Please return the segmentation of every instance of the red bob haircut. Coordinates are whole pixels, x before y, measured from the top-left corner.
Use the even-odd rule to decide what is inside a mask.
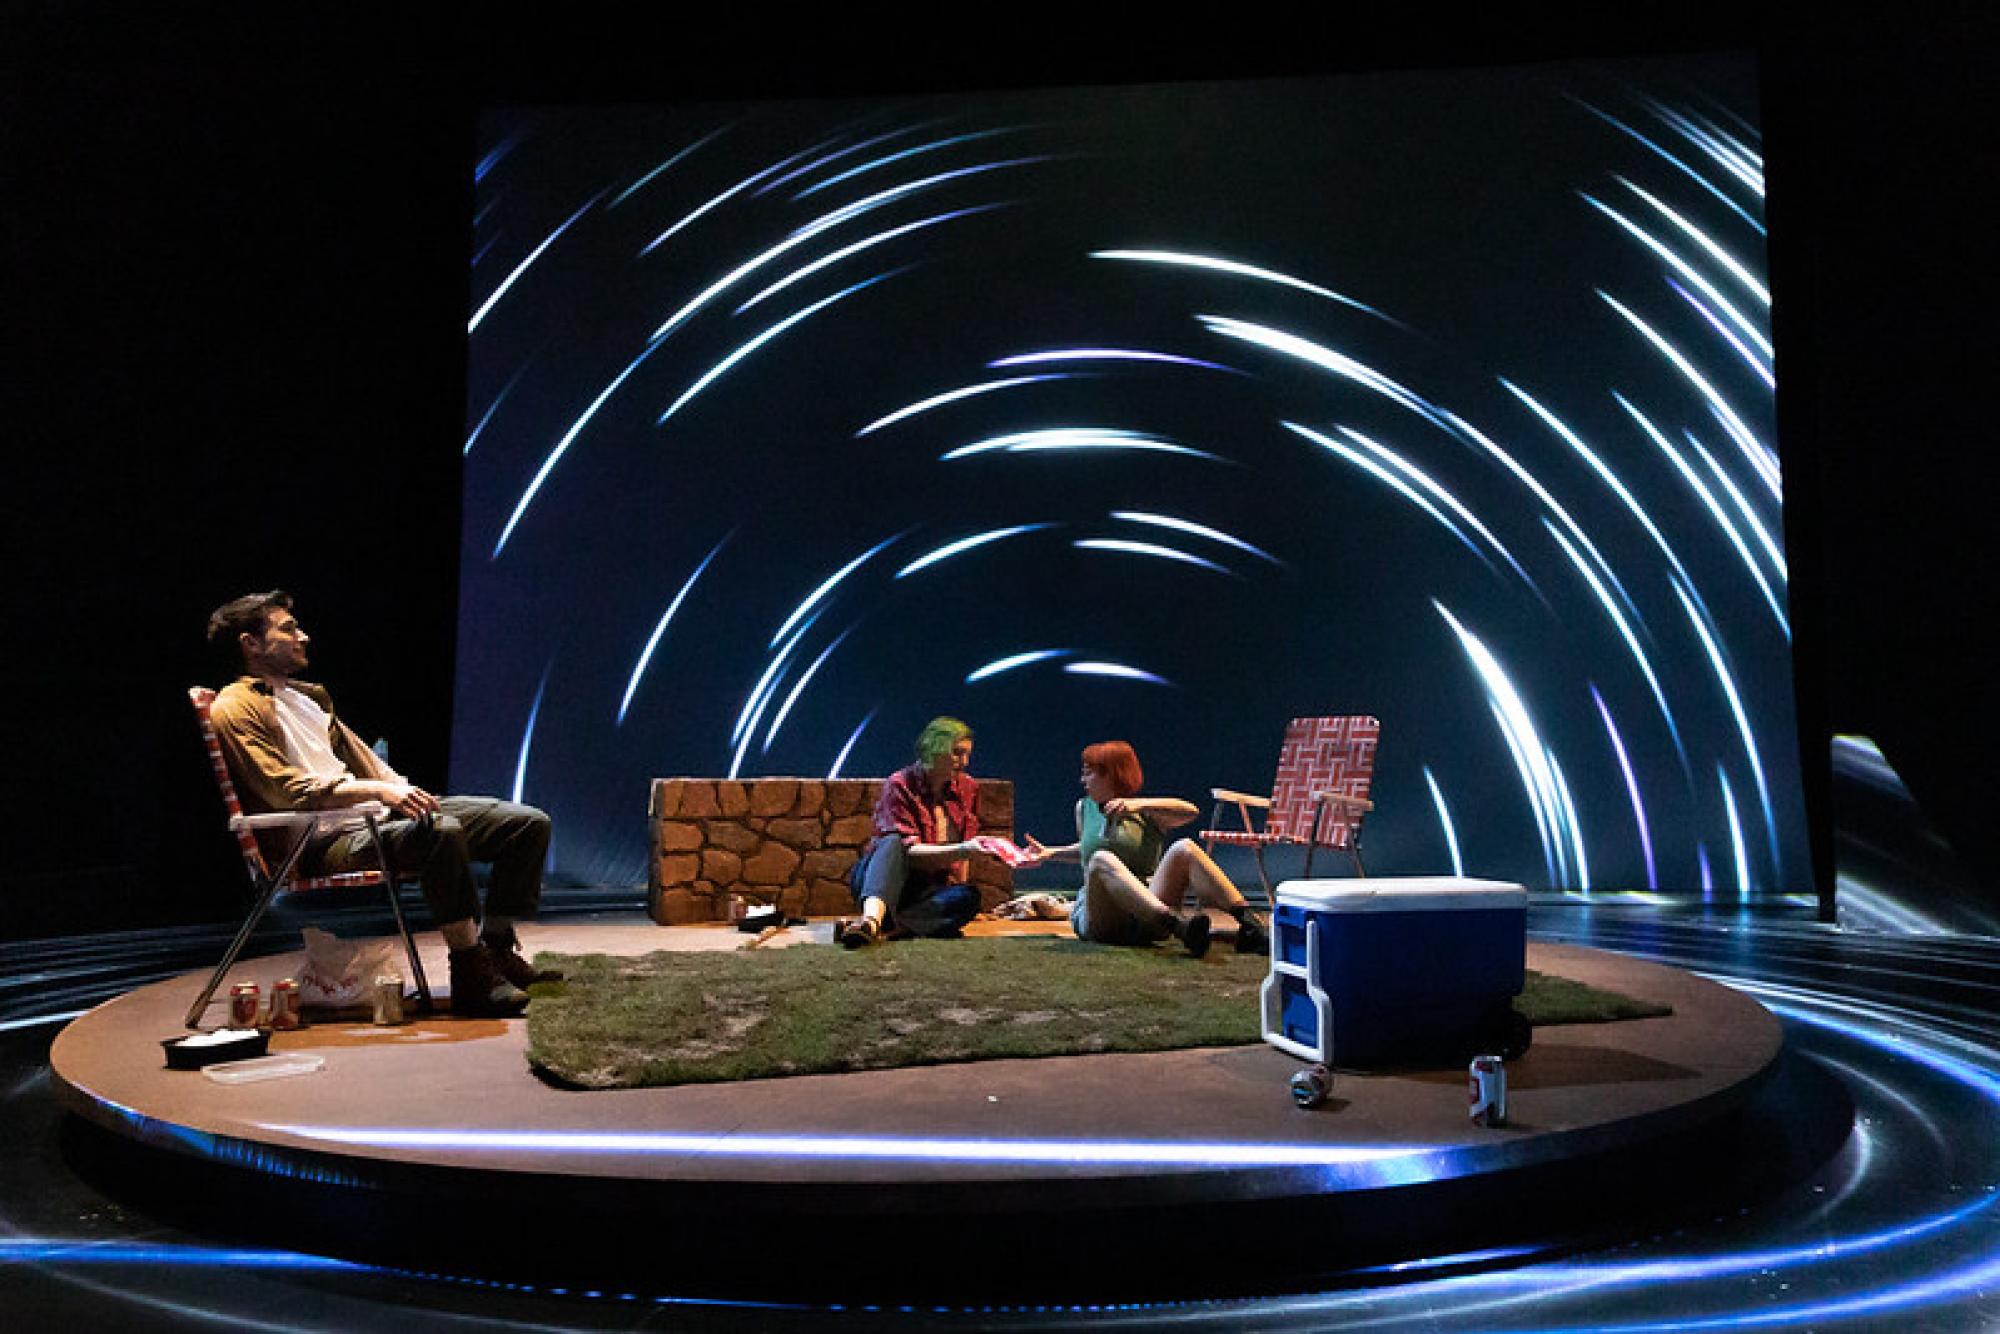
[[[1120,740],[1111,740],[1087,746],[1082,753],[1082,764],[1108,777],[1116,797],[1128,797],[1140,791],[1143,784],[1143,773],[1136,754],[1129,744]]]

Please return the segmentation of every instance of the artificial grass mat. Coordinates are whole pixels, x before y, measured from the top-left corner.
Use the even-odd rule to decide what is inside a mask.
[[[586,1089],[650,1087],[993,1059],[1250,1044],[1260,1041],[1257,992],[1269,969],[1264,957],[1236,955],[1223,946],[1198,962],[1173,945],[1124,949],[1060,937],[1033,936],[942,941],[914,940],[852,952],[813,946],[754,951],[657,952],[643,956],[554,955],[545,960],[566,972],[565,982],[537,985],[528,1015],[529,1063],[555,1083]],[[1657,1016],[1671,1009],[1530,970],[1515,1007],[1535,1025]]]

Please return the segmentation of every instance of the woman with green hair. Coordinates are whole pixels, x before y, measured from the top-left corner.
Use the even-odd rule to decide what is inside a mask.
[[[973,745],[972,729],[955,717],[932,718],[916,740],[916,762],[892,775],[884,784],[874,811],[874,837],[853,870],[850,881],[862,916],[837,924],[836,936],[847,949],[870,945],[892,933],[955,939],[981,908],[978,890],[966,883],[970,857],[990,855],[974,843],[979,831],[978,783],[967,772]]]

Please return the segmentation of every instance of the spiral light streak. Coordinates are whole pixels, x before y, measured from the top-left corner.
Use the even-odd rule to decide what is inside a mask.
[[[534,734],[553,663],[544,671],[533,698],[523,729],[514,772],[510,799],[518,804],[525,800],[526,776]]]
[[[479,159],[475,166],[473,175],[475,184],[483,183],[492,170],[518,147],[525,136],[518,130],[507,135],[490,150]]]
[[[1460,853],[1455,830],[1444,795],[1431,769],[1426,764],[1422,771],[1433,801],[1448,849],[1453,875],[1462,878],[1464,874],[1463,861]]]
[[[1158,436],[1125,429],[1071,426],[1045,428],[988,438],[951,450],[940,456],[940,461],[948,462],[993,452],[1009,453],[1074,450],[1125,450],[1169,453],[1218,461],[1217,456],[1166,440]]]
[[[1725,770],[1718,764],[1716,773],[1718,785],[1724,802],[1726,819],[1737,880],[1739,900],[1748,900],[1753,884],[1736,801]]]
[[[1281,568],[1285,568],[1286,563],[1268,552],[1248,542],[1216,529],[1184,519],[1135,511],[1113,511],[1110,517],[1119,521],[1166,528],[1211,540],[1251,554]]]
[[[1032,664],[1069,655],[1070,649],[1041,649],[1021,652],[992,661],[976,669],[964,678],[965,684],[972,684]]]
[[[1572,99],[1593,115],[1631,138],[1694,182],[1756,231],[1759,236],[1768,236],[1766,225],[1709,178],[1642,132],[1600,109],[1576,99]]]
[[[887,242],[950,221],[1004,207],[1001,203],[974,206],[919,220],[862,239],[802,267],[743,302],[733,313],[740,315],[787,288],[846,259]]]
[[[871,709],[849,735],[829,767],[826,778],[830,780],[838,778],[852,750],[876,715],[879,709]]]
[[[516,283],[561,236],[602,198],[602,192],[588,200],[557,227],[518,264],[487,298],[469,320],[467,326],[468,336],[475,332],[482,321]]]
[[[1385,320],[1390,318],[1374,308],[1338,292],[1280,272],[1222,258],[1170,251],[1114,249],[1092,252],[1090,257],[1096,259],[1153,264],[1210,271],[1282,285],[1323,297]]]
[[[1651,328],[1646,322],[1600,288],[1597,294],[1650,342],[1689,382],[1706,401],[1709,407],[1723,423],[1772,493],[1774,499],[1782,499],[1781,486],[1761,445],[1724,398],[1674,345]]]
[[[1080,539],[1071,544],[1078,549],[1109,551],[1181,562],[1227,575],[1234,574],[1227,567],[1181,550],[1156,544],[1117,539]]]
[[[1613,493],[1638,522],[1681,578],[1692,583],[1692,576],[1658,527],[1626,486],[1598,455],[1559,418],[1521,388],[1503,378],[1501,384],[1547,425],[1554,434],[1572,448]]]
[[[1774,493],[1774,499],[1781,485],[1781,466],[1775,451],[1751,434],[1746,425],[1713,403],[1709,403],[1708,410],[1766,487]]]
[[[1553,524],[1543,519],[1545,529],[1561,548],[1599,601],[1644,677],[1685,767],[1687,762],[1685,749],[1677,723],[1655,670],[1631,626],[1590,565]]]
[[[1213,332],[1302,361],[1361,385],[1435,424],[1444,425],[1439,411],[1421,397],[1389,377],[1343,354],[1295,334],[1245,321],[1220,316],[1198,315],[1197,319]]]
[[[1535,771],[1536,761],[1523,739],[1513,728],[1505,710],[1489,694],[1488,707],[1527,796],[1544,862],[1544,871],[1551,883],[1560,883],[1560,853],[1551,805],[1544,800]]]
[[[1659,886],[1649,825],[1637,778],[1622,738],[1609,709],[1594,683],[1589,689],[1604,725],[1625,782],[1643,852],[1648,891],[1657,891]]]
[[[1639,241],[1706,296],[1731,324],[1753,342],[1767,365],[1774,361],[1774,350],[1769,340],[1749,317],[1744,314],[1689,263],[1656,237],[1622,214],[1586,192],[1578,191],[1579,196]]]
[[[799,620],[863,564],[906,534],[899,533],[882,541],[854,558],[817,587],[781,624],[766,647],[775,647]]]
[[[1710,114],[1683,103],[1679,108],[1665,109],[1690,128],[1681,132],[1692,141],[1698,142],[1712,155],[1733,163],[1749,173],[1752,182],[1760,186],[1763,181],[1763,158],[1760,133],[1750,123],[1732,113]],[[1668,117],[1661,112],[1665,105],[1656,98],[1647,98],[1645,104],[1664,120]],[[1744,132],[1740,135],[1720,121],[1729,120]],[[1721,108],[1711,108],[1711,112],[1720,112]]]
[[[639,257],[645,257],[698,220],[808,153],[808,149],[766,166],[739,181],[689,212],[671,226],[657,235],[638,252]]]
[[[1493,547],[1530,589],[1536,589],[1536,583],[1509,549],[1450,491],[1404,457],[1353,428],[1341,426],[1339,430],[1348,440],[1362,447],[1448,508]]]
[[[618,389],[662,344],[656,342],[649,345],[600,391],[583,413],[574,421],[550,452],[520,497],[493,548],[490,559],[498,559],[512,533],[559,462],[580,434]]]
[[[920,155],[968,143],[1021,132],[1029,127],[1013,126],[968,133],[912,147],[858,166],[805,189],[793,197],[795,202],[869,172],[875,171]]]
[[[803,163],[760,187],[756,193],[761,196],[782,188],[794,181],[860,153],[864,153],[884,143],[932,128],[941,123],[941,118],[905,125],[837,149],[832,149],[813,160]],[[803,196],[794,195],[794,202]]]
[[[780,681],[788,661],[816,620],[816,615],[800,627],[798,631],[773,654],[761,675],[746,697],[730,735],[731,742],[746,744],[760,717],[764,706]]]
[[[894,578],[899,580],[966,551],[1019,534],[1036,531],[1054,526],[1046,523],[1035,523],[982,532],[946,544],[916,559],[895,574]]]
[[[1046,380],[1068,380],[1069,376],[1013,376],[1007,380],[989,380],[984,384],[972,384],[915,402],[906,408],[898,408],[883,418],[877,418],[853,434],[856,440],[924,412],[983,394],[991,394],[996,390],[1009,390],[1025,384],[1041,384]]]
[[[768,753],[782,725],[806,687],[820,668],[840,645],[852,632],[855,627],[851,626],[833,639],[799,678],[774,717],[761,746],[762,753]]]
[[[772,326],[731,353],[696,380],[660,416],[656,424],[663,425],[683,407],[718,379],[745,359],[799,324],[847,297],[873,286],[893,275],[893,271],[867,279],[819,300]]]
[[[1696,294],[1689,292],[1669,276],[1665,282],[1678,295],[1735,351],[1746,367],[1762,381],[1767,389],[1775,391],[1775,375],[1770,364],[1742,342],[1735,332],[1729,328],[1723,318]]]
[[[1776,844],[1776,823],[1763,766],[1757,750],[1756,740],[1737,687],[1706,617],[1697,607],[1687,591],[1678,581],[1672,587],[1701,643],[1733,718],[1755,781],[1767,828],[1771,834],[1771,853],[1774,871],[1779,861]]]
[[[976,165],[897,186],[841,208],[802,227],[782,241],[752,257],[697,294],[664,321],[652,334],[654,340],[662,339],[746,277],[835,227],[920,191],[936,188],[974,175],[1033,164],[1043,157]]]
[[[746,700],[736,725],[735,749],[725,776],[732,781],[739,776],[744,758],[754,738],[755,732],[781,683],[792,652],[804,638],[804,629],[772,659],[758,685]]]
[[[1063,672],[1074,675],[1131,680],[1170,687],[1172,682],[1163,676],[1124,664],[1105,661],[1088,660],[1064,664]]]
[[[1676,210],[1624,176],[1614,174],[1613,178],[1639,197],[1677,227],[1755,296],[1765,308],[1772,304],[1768,288],[1723,246]]]
[[[1789,640],[1789,623],[1784,611],[1746,543],[1707,485],[1644,413],[1618,392],[1614,391],[1613,397],[1641,428],[1643,433],[1658,447],[1692,489],[1741,560],[1746,570],[1757,585],[1782,630]]]
[[[1583,839],[1553,754],[1543,742],[1524,702],[1492,651],[1441,603],[1433,600],[1431,604],[1450,626],[1485,687],[1492,710],[1516,760],[1526,793],[1552,863],[1550,869],[1551,881],[1588,891],[1584,874]],[[1570,876],[1571,866],[1578,868],[1575,877]]]
[[[1695,124],[1689,117],[1668,107],[1654,99],[1647,99],[1648,106],[1658,118],[1676,130],[1726,172],[1754,192],[1760,201],[1765,197],[1765,184],[1760,162],[1714,133]]]
[[[503,404],[531,363],[525,360],[495,396],[472,431],[468,434],[462,450],[462,455],[469,455],[480,436]]]
[[[1487,561],[1486,555],[1473,540],[1439,509],[1402,479],[1375,461],[1343,444],[1303,426],[1287,421],[1281,425],[1343,458],[1398,492],[1441,525],[1483,562]]]
[[[1052,350],[1009,356],[989,362],[988,369],[1009,369],[1031,365],[1072,362],[1125,362],[1165,364],[1235,373],[1234,368],[1206,360],[1138,349],[1102,348],[1073,348]]]
[[[1533,474],[1490,438],[1469,423],[1448,411],[1439,410],[1440,422],[1451,433],[1477,446],[1501,464],[1553,514],[1560,520],[1580,549],[1590,557],[1629,605],[1630,599],[1624,593],[1609,563],[1585,534],[1582,527]]]
[[[647,172],[610,202],[606,209],[616,208],[657,178],[699,149],[723,134],[729,127],[723,125],[691,143],[687,147],[672,155]]]
[[[1587,853],[1587,844],[1582,831],[1582,822],[1562,766],[1551,748],[1548,752],[1548,764],[1561,817],[1560,829],[1567,831],[1575,864],[1573,883],[1579,892],[1587,897],[1592,889]]]
[[[630,705],[655,651],[668,626],[694,586],[729,539],[725,537],[712,548],[684,583],[671,601],[650,635],[631,673],[618,709],[617,722],[622,726],[626,718]]]
[[[1683,437],[1728,496],[1744,522],[1744,527],[1756,538],[1766,557],[1782,583],[1788,583],[1788,564],[1781,546],[1747,497],[1714,456],[1691,431],[1683,430]]]

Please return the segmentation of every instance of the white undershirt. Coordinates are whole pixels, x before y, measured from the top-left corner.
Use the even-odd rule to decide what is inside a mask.
[[[294,766],[317,778],[344,780],[353,778],[352,774],[334,753],[330,741],[332,719],[329,714],[307,695],[289,685],[274,693],[275,710],[287,757]]]

